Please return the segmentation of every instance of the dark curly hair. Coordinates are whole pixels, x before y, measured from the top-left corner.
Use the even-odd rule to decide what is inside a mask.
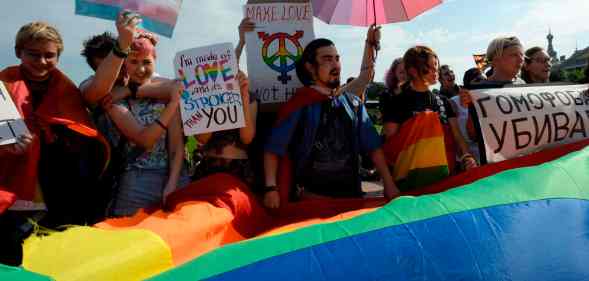
[[[97,35],[91,37],[83,42],[83,48],[80,54],[85,57],[88,64],[93,70],[96,70],[98,66],[94,65],[93,60],[96,58],[105,59],[117,43],[117,42],[114,36],[109,32],[104,32],[104,33]]]
[[[296,64],[296,72],[297,76],[303,85],[308,86],[313,85],[313,78],[306,68],[304,63],[310,63],[313,65],[317,64],[316,58],[318,49],[323,47],[330,46],[334,46],[333,42],[327,39],[323,38],[319,38],[312,41],[306,46],[300,59]]]

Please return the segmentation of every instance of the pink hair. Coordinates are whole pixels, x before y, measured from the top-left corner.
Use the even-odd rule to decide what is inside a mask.
[[[137,37],[133,41],[131,45],[131,52],[137,55],[147,55],[152,54],[155,59],[156,55],[156,51],[155,47],[158,42],[158,38],[154,34],[146,32],[142,32],[144,33],[139,33]]]

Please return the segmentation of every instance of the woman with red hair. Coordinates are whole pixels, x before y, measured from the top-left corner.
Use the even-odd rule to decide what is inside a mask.
[[[107,112],[123,136],[129,141],[125,148],[126,154],[126,167],[124,172],[121,176],[120,183],[112,208],[112,215],[119,216],[126,216],[133,215],[138,209],[160,204],[167,194],[171,193],[179,184],[183,164],[184,148],[183,138],[178,108],[180,100],[179,94],[171,95],[167,104],[151,99],[140,99],[134,98],[140,86],[151,83],[155,69],[156,50],[157,38],[152,34],[144,33],[138,35],[132,42],[125,64],[125,68],[129,77],[128,87],[131,93],[131,97],[108,107]]]

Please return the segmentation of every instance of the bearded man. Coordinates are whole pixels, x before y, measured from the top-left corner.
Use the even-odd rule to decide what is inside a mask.
[[[359,155],[365,153],[370,156],[383,179],[385,197],[392,198],[399,193],[387,167],[381,147],[381,139],[375,129],[359,96],[352,93],[357,93],[361,96],[374,74],[373,66],[374,50],[378,43],[380,35],[378,28],[372,27],[368,31],[362,68],[359,77],[340,88],[340,74],[341,68],[340,57],[334,43],[327,39],[317,39],[308,44],[297,64],[297,76],[304,86],[280,109],[276,123],[265,145],[264,160],[265,180],[264,205],[269,208],[278,208],[285,197],[281,191],[288,190],[291,196],[295,194],[301,197],[328,197],[345,198],[362,197],[361,182],[359,174]]]

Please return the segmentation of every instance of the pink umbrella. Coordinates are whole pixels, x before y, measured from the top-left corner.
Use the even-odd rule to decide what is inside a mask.
[[[442,3],[442,0],[312,0],[313,7],[315,16],[328,24],[336,24],[360,26],[369,26],[374,24],[378,25],[397,22],[407,21]]]

